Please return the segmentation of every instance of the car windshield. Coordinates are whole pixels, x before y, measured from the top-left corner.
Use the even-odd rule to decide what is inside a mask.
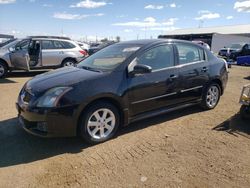
[[[113,70],[122,63],[133,53],[142,47],[139,45],[118,44],[114,44],[103,49],[92,55],[81,62],[78,65],[79,68],[85,68],[91,70],[111,71]]]
[[[8,44],[2,47],[4,48],[8,48],[13,47],[19,42],[21,41],[18,39],[14,41],[13,41]]]
[[[7,39],[9,40],[5,40],[0,43],[0,47],[5,47],[10,44],[16,41],[18,39]]]
[[[232,44],[229,48],[235,49],[239,49],[243,47],[244,44],[239,43],[237,44]]]

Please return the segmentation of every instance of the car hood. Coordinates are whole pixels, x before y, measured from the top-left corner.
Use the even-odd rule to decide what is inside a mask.
[[[60,86],[71,86],[75,84],[80,82],[97,78],[102,76],[104,73],[100,72],[96,72],[83,69],[75,67],[64,67],[66,68],[62,68],[42,74],[36,76],[32,79],[28,81],[25,87],[28,91],[29,89],[32,94],[41,93],[47,91],[48,89]]]

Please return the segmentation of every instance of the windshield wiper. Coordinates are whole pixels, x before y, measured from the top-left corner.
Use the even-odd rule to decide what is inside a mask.
[[[97,72],[103,72],[100,70],[98,70],[94,68],[86,66],[81,66],[81,68],[87,70]]]

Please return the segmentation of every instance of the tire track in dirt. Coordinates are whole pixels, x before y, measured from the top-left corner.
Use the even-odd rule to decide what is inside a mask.
[[[122,167],[122,165],[119,167],[120,164],[126,164],[135,162],[152,153],[162,150],[170,149],[172,146],[167,139],[167,137],[162,134],[160,135],[151,135],[152,137],[138,137],[134,140],[129,139],[126,145],[123,144],[124,140],[111,140],[109,144],[109,142],[95,146],[89,149],[89,151],[84,151],[84,154],[78,154],[74,156],[70,156],[66,158],[64,158],[62,164],[60,161],[56,162],[54,161],[46,165],[46,169],[47,173],[36,177],[37,182],[39,182],[39,185],[46,186],[50,186],[61,187],[65,185],[72,187],[95,185],[93,184],[98,178],[98,176],[113,177],[117,178],[117,174],[114,172],[118,170],[116,169]],[[57,182],[57,184],[51,184],[51,182]],[[68,161],[67,165],[64,161]]]

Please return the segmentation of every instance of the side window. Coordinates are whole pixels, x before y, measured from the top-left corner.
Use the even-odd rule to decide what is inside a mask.
[[[146,65],[151,67],[153,71],[169,67],[174,66],[173,50],[171,45],[163,45],[154,48],[147,51],[141,56],[138,58],[137,63],[140,64]]]
[[[63,41],[61,41],[65,49],[71,49],[76,47],[76,46],[69,42]]]
[[[43,40],[42,43],[42,49],[54,49],[53,41],[47,40]]]
[[[179,59],[179,63],[181,64],[185,64],[193,62],[197,62],[200,61],[205,60],[205,57],[204,50],[202,50],[199,48],[195,46],[186,44],[176,44],[177,50],[178,48]]]
[[[200,60],[202,61],[203,59],[205,62],[206,58],[206,51],[205,53],[204,49],[199,49]]]
[[[63,44],[59,41],[53,41],[54,45],[54,48],[57,49],[64,49],[64,48]]]
[[[28,49],[28,48],[30,41],[31,40],[22,40],[24,41],[20,41],[20,42],[16,44],[15,49],[18,50]]]

